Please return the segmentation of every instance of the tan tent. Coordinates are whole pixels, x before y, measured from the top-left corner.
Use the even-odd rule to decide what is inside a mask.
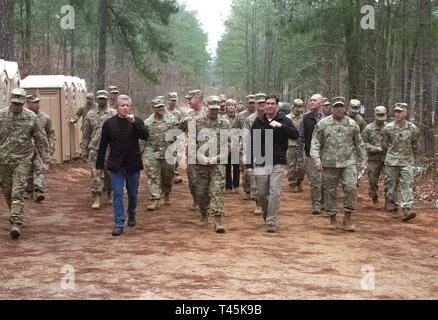
[[[9,84],[9,78],[6,72],[6,65],[5,61],[0,59],[0,108],[4,107],[8,105],[7,103],[9,94],[8,90]]]
[[[5,61],[5,70],[8,77],[8,85],[7,90],[6,105],[9,105],[10,92],[14,89],[20,87],[21,77],[18,66],[17,62],[15,62]]]
[[[47,76],[41,75],[32,75],[24,79],[21,83],[21,87],[27,90],[28,94],[37,94],[41,100],[41,111],[47,113],[51,118],[54,126],[56,137],[56,148],[55,153],[53,156],[53,161],[58,164],[72,159],[70,144],[70,128],[69,121],[71,114],[70,107],[69,89],[66,77],[61,75],[51,75]]]

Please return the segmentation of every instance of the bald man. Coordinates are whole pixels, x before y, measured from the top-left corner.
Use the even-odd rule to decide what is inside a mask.
[[[298,162],[303,162],[305,156],[305,171],[310,183],[312,206],[312,214],[320,216],[323,206],[322,179],[321,172],[316,171],[313,159],[310,156],[310,151],[313,133],[314,129],[318,122],[324,118],[323,108],[324,98],[321,94],[315,94],[310,98],[308,107],[310,111],[304,115],[299,128],[299,136],[297,146],[297,153]]]

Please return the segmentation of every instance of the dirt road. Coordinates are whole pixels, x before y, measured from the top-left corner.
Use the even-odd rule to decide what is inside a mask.
[[[224,223],[228,232],[223,235],[214,234],[211,228],[207,230],[197,227],[199,216],[188,210],[191,204],[187,183],[175,187],[172,206],[153,213],[146,212],[147,200],[145,177],[143,173],[138,213],[138,224],[136,228],[126,228],[125,235],[120,238],[111,238],[112,214],[110,205],[106,203],[101,211],[91,211],[88,194],[89,172],[83,164],[70,164],[51,172],[48,177],[47,199],[42,206],[28,201],[26,211],[27,217],[22,239],[17,242],[11,241],[3,197],[0,204],[0,299],[252,299],[438,299],[438,210],[420,209],[415,223],[403,224],[381,211],[373,211],[365,189],[361,190],[357,220],[358,231],[354,234],[327,230],[327,218],[313,217],[309,212],[310,206],[307,187],[304,194],[291,194],[284,188],[278,234],[265,234],[262,219],[253,215],[253,203],[241,200],[242,195],[227,195]],[[74,284],[66,280],[68,275],[74,275]]]

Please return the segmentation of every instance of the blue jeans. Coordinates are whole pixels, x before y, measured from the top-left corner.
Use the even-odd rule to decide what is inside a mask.
[[[113,194],[113,213],[114,217],[115,227],[124,227],[125,220],[124,203],[124,186],[126,181],[126,186],[128,194],[128,216],[135,216],[136,212],[138,192],[139,184],[140,172],[127,173],[125,170],[120,172],[111,172],[111,178]]]

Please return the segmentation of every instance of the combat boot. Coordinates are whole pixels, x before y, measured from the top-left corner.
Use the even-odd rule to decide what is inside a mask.
[[[159,209],[159,200],[152,200],[151,204],[147,207],[147,210],[150,211],[155,211]]]
[[[251,195],[251,193],[249,192],[245,192],[244,200],[247,201],[251,201],[252,200]]]
[[[164,205],[166,206],[170,206],[170,204],[171,206],[170,197],[169,193],[165,193],[164,196]]]
[[[36,192],[35,193],[35,201],[36,203],[40,203],[45,200],[45,197],[43,193],[39,191],[38,191]]]
[[[297,186],[297,190],[299,194],[300,193],[304,192],[303,187],[301,183],[300,182]]]
[[[198,202],[195,200],[194,199],[192,206],[191,211],[198,211]]]
[[[290,192],[294,193],[298,193],[298,187],[295,185],[290,185]]]
[[[403,222],[407,222],[411,220],[416,218],[416,213],[411,210],[413,209],[409,208],[403,208],[403,216],[402,220]]]
[[[97,196],[95,199],[93,204],[92,205],[92,209],[95,210],[99,210],[101,206],[100,197],[101,196]]]
[[[373,204],[373,209],[375,210],[379,210],[380,208],[379,202],[378,198],[374,198],[373,200],[372,198]]]
[[[183,182],[183,179],[181,177],[177,176],[176,175],[173,179],[173,184],[179,184]]]
[[[338,225],[337,223],[337,219],[336,215],[330,215],[330,220],[329,229],[332,230],[336,230]]]
[[[216,233],[225,233],[225,229],[222,225],[221,220],[221,216],[217,215],[215,216],[214,229]]]
[[[26,193],[25,191],[24,198],[26,200],[33,199],[33,191],[27,191]]]
[[[344,230],[346,231],[353,232],[355,231],[355,227],[352,223],[351,218],[351,212],[346,211],[344,215],[343,226]]]
[[[201,227],[206,228],[208,227],[208,214],[206,211],[205,213],[201,213],[201,217],[200,222]]]
[[[21,237],[21,233],[19,225],[15,224],[12,224],[10,234],[12,239],[15,240],[19,239]]]
[[[254,215],[259,216],[261,216],[263,213],[262,207],[261,206],[257,206],[254,212]]]

